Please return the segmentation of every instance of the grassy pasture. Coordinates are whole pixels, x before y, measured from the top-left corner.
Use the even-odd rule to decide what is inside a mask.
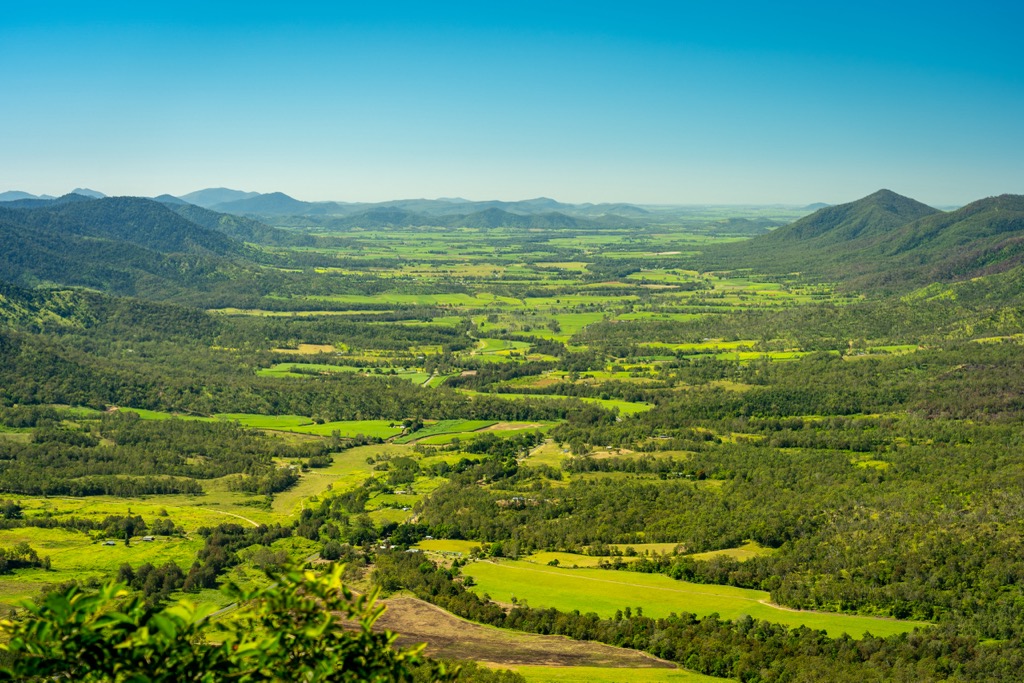
[[[380,369],[355,366],[306,363],[286,363],[277,363],[269,368],[262,368],[256,372],[258,376],[269,377],[279,377],[308,378],[317,374],[353,373],[376,377],[395,377],[405,379],[416,384],[423,384],[429,379],[430,375],[416,368],[398,368]]]
[[[621,314],[616,316],[616,320],[629,321],[641,320],[680,321],[686,321],[700,318],[703,314],[695,313],[678,313],[647,311],[635,311],[633,312]]]
[[[621,415],[626,416],[649,410],[654,406],[649,404],[610,399],[603,399],[584,397],[572,397],[557,395],[541,394],[485,393],[463,389],[455,389],[461,393],[469,395],[483,395],[513,400],[578,400],[599,405],[607,409],[618,409]]]
[[[340,295],[308,296],[302,298],[312,301],[326,301],[336,304],[378,304],[408,306],[447,306],[455,308],[479,308],[505,305],[513,307],[518,304],[518,299],[495,295],[488,292],[480,292],[475,295],[460,293],[422,294],[405,294],[389,292],[379,294],[369,295],[348,294]]]
[[[25,517],[50,516],[57,518],[77,517],[98,520],[114,515],[138,514],[149,522],[166,512],[169,518],[188,532],[194,531],[200,527],[235,521],[256,524],[270,520],[270,514],[260,508],[240,504],[253,498],[243,494],[225,491],[222,480],[207,480],[202,483],[208,492],[198,496],[179,494],[155,495],[127,499],[110,496],[93,496],[78,498],[36,497],[5,495],[23,506]]]
[[[772,553],[773,549],[764,547],[755,542],[751,541],[736,548],[725,549],[691,554],[689,556],[695,559],[702,560],[708,560],[718,557],[727,557],[742,561],[756,557],[768,555]]]
[[[301,355],[315,355],[323,353],[333,353],[338,350],[333,344],[313,344],[301,343],[295,348],[276,348],[271,350],[274,352]]]
[[[641,555],[648,554],[671,554],[683,549],[682,544],[672,543],[638,543],[634,544],[610,544],[610,546],[621,552],[626,552],[628,548],[632,548],[636,552]]]
[[[426,426],[411,434],[395,439],[395,443],[409,443],[423,438],[441,435],[457,435],[468,432],[472,432],[486,428],[496,424],[496,421],[476,420],[442,420]]]
[[[355,420],[351,421],[341,421],[302,425],[289,428],[289,431],[320,436],[331,436],[336,430],[341,437],[351,438],[361,435],[386,439],[401,433],[402,429],[401,425],[392,420]]]
[[[35,596],[48,585],[74,580],[102,579],[114,574],[121,565],[127,562],[136,567],[147,562],[158,566],[173,560],[186,571],[203,545],[202,538],[157,537],[154,542],[144,542],[137,538],[128,547],[120,540],[115,546],[104,546],[86,533],[72,530],[27,527],[0,530],[0,547],[9,547],[23,541],[29,543],[41,557],[50,556],[52,564],[51,569],[20,569],[0,580],[0,604],[13,606],[17,601]]]
[[[576,567],[587,568],[597,567],[602,562],[609,562],[614,559],[609,556],[593,556],[574,553],[541,551],[522,559],[524,561],[542,565],[547,565],[556,559],[559,567],[572,568]],[[638,561],[638,557],[621,557],[621,561],[628,562]]]
[[[323,495],[329,490],[336,493],[352,489],[358,486],[373,473],[373,465],[367,462],[368,458],[386,453],[394,455],[406,455],[405,449],[392,446],[373,445],[354,448],[333,455],[333,463],[330,467],[311,470],[302,474],[298,483],[290,489],[275,495],[273,509],[277,515],[290,516],[300,511],[309,497]]]
[[[307,317],[340,316],[390,313],[392,311],[372,310],[374,311],[354,310],[284,311],[275,311],[260,309],[244,309],[228,307],[219,309],[207,309],[207,313],[234,316],[269,317]],[[295,353],[294,349],[285,351]]]
[[[525,432],[541,431],[545,432],[558,423],[550,422],[518,423],[499,422],[474,431],[438,434],[422,438],[414,438],[418,443],[426,445],[445,445],[453,443],[455,438],[464,443],[477,438],[487,433],[496,432],[501,436],[505,437]]]
[[[184,419],[189,420],[211,421],[215,418],[174,413],[145,409],[126,407],[121,407],[120,410],[127,412],[132,412],[138,414],[141,419],[150,420]]]
[[[469,555],[473,548],[478,548],[488,544],[477,541],[449,539],[428,539],[418,542],[415,547],[425,551],[442,552],[457,552],[465,555]]]
[[[480,432],[462,432],[456,433],[439,434],[415,440],[420,444],[427,445],[447,445],[451,444],[457,439],[463,444],[479,437]]]
[[[527,600],[531,606],[595,612],[602,617],[612,617],[617,609],[641,606],[648,617],[665,617],[672,613],[690,612],[703,617],[717,612],[723,619],[736,619],[744,615],[793,627],[802,626],[826,631],[834,638],[846,633],[854,637],[862,637],[866,631],[881,637],[909,631],[923,623],[850,615],[791,610],[771,605],[768,592],[724,586],[696,584],[674,580],[664,575],[621,572],[597,569],[565,569],[517,561],[499,562],[475,562],[463,568],[463,573],[473,577],[477,584],[472,590],[489,594],[498,601],[509,602],[513,596],[520,600]]]
[[[287,517],[299,513],[306,504],[307,499],[313,496],[320,496],[329,490],[343,491],[356,487],[372,473],[372,466],[366,463],[367,454],[363,447],[348,450],[333,455],[333,464],[326,468],[313,469],[302,473],[297,483],[290,488],[275,495],[272,505],[275,515]]]
[[[564,459],[571,456],[567,449],[560,448],[557,444],[552,441],[546,441],[533,449],[525,460],[525,464],[540,465],[548,465],[554,467],[559,467]]]
[[[304,416],[291,415],[271,416],[240,413],[236,414],[218,414],[214,416],[218,419],[237,422],[242,425],[259,429],[278,430],[284,430],[314,424],[311,419]]]
[[[550,320],[557,322],[559,328],[557,332],[545,327],[532,330],[524,333],[532,336],[562,341],[566,341],[586,326],[601,321],[606,315],[602,312],[587,312],[585,313],[559,313],[549,316]]]

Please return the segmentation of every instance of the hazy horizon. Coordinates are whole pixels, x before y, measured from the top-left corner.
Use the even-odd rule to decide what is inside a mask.
[[[262,4],[145,6],[117,2],[94,6],[58,2],[7,8],[0,29],[0,59],[12,104],[0,110],[5,143],[0,189],[56,195],[84,186],[112,195],[181,195],[210,186],[283,193],[307,201],[379,202],[406,197],[458,197],[514,200],[544,196],[567,202],[691,205],[838,204],[887,188],[931,205],[959,205],[990,195],[1024,192],[1024,72],[1015,34],[1024,9],[1004,3],[910,7],[871,2],[839,7],[792,2],[783,9],[758,3],[686,6],[675,3],[517,4],[511,8],[464,3],[321,7]]]
[[[836,202],[727,202],[715,203],[705,202],[651,203],[610,200],[571,202],[549,195],[540,195],[532,197],[510,197],[512,198],[451,196],[439,197],[419,197],[407,196],[371,201],[340,199],[307,199],[284,193],[296,200],[308,202],[333,202],[343,204],[369,204],[411,201],[440,201],[478,203],[495,201],[512,203],[544,199],[550,199],[561,203],[581,205],[590,204],[629,204],[641,207],[656,208],[745,207],[773,207],[802,208],[818,204],[834,205],[856,201],[866,195],[844,199]],[[140,195],[104,192],[98,188],[81,185],[68,190],[59,192],[28,193],[40,197],[51,197],[56,198],[80,190],[100,192],[108,197],[128,196],[133,197],[153,198],[172,193]],[[184,197],[191,193],[206,190],[227,190],[243,192],[253,192],[248,190],[223,186],[200,188],[180,194],[170,195],[179,198]],[[964,206],[963,202],[931,205],[935,208],[948,208]],[[27,191],[16,188],[0,188],[0,194],[10,191]],[[985,198],[976,196],[975,200]],[[879,190],[892,188],[877,188]]]

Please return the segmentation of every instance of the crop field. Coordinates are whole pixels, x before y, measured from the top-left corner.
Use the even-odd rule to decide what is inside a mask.
[[[565,569],[518,561],[496,562],[475,562],[463,568],[463,573],[473,577],[476,583],[475,592],[489,594],[498,601],[525,600],[532,606],[594,612],[603,617],[612,617],[618,609],[641,607],[648,617],[665,617],[672,613],[689,612],[703,617],[716,612],[724,619],[736,619],[744,615],[773,622],[825,631],[834,638],[846,633],[857,639],[867,633],[883,636],[906,632],[924,624],[898,620],[849,615],[789,610],[772,605],[766,592],[727,586],[696,584],[673,580],[667,576],[595,569]]]

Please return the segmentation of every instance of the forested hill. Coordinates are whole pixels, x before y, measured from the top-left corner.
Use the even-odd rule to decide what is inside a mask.
[[[29,208],[0,207],[0,280],[29,287],[45,284],[86,286],[116,293],[166,298],[184,290],[208,284],[212,279],[222,279],[230,263],[243,263],[256,252],[250,247],[220,232],[204,228],[182,217],[163,204],[149,199],[121,197],[90,200],[56,201]]]
[[[952,282],[1008,270],[1021,263],[1024,247],[1024,196],[1006,195],[982,199],[952,212],[943,212],[885,189],[854,202],[820,209],[813,214],[768,234],[748,241],[709,249],[702,258],[704,268],[748,266],[769,273],[800,272],[845,283],[862,290],[881,289],[904,290],[935,282]]]
[[[180,200],[176,202],[160,200],[168,205],[171,210],[189,221],[209,230],[220,232],[240,241],[277,246],[312,246],[316,244],[316,240],[312,235],[271,227],[251,218],[221,213],[190,204]]]
[[[43,230],[57,235],[86,237],[126,242],[162,253],[187,253],[206,252],[222,256],[241,255],[245,252],[243,245],[219,232],[204,228],[176,213],[167,206],[157,201],[135,197],[116,197],[92,200],[56,203],[35,208],[11,210],[0,206],[0,216],[6,224],[22,226],[32,230]]]
[[[882,189],[866,197],[850,203],[823,208],[808,216],[777,230],[761,239],[762,244],[773,242],[805,242],[811,240],[821,246],[870,239],[887,233],[914,220],[937,213],[936,209],[888,190]]]

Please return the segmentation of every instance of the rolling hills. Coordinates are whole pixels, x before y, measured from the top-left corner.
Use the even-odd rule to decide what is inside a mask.
[[[393,200],[379,203],[322,201],[318,202],[301,201],[281,192],[261,194],[220,188],[213,188],[182,195],[180,199],[192,204],[227,214],[262,217],[299,216],[324,219],[326,226],[334,229],[418,226],[487,228],[566,228],[632,224],[650,213],[646,209],[625,203],[607,204],[571,204],[544,197],[517,201],[473,201],[457,198],[431,200],[425,199]]]

